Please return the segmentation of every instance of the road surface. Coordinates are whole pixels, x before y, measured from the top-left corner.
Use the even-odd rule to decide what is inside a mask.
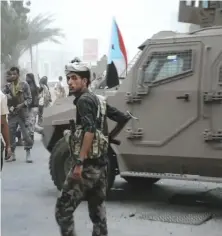
[[[222,210],[221,203],[222,197],[216,200],[214,199],[208,206],[202,205],[200,200],[194,194],[208,191],[211,189],[222,188],[222,184],[188,182],[184,181],[175,181],[169,180],[159,181],[152,189],[136,190],[131,187],[125,182],[118,177],[115,185],[106,203],[107,207],[109,235],[122,236],[169,236],[173,235],[178,236],[221,236],[222,228]],[[2,236],[59,236],[59,232],[54,217],[54,206],[58,192],[54,186],[50,178],[48,168],[48,158],[49,154],[41,144],[40,137],[36,135],[36,141],[33,149],[34,163],[30,164],[25,163],[25,154],[22,147],[18,147],[16,151],[17,161],[13,163],[4,163],[2,178]],[[88,216],[86,202],[83,202],[78,208],[75,214],[76,229],[79,235],[91,235],[92,226]],[[174,199],[180,204],[175,206],[175,201],[170,203],[169,198],[177,193],[183,194]],[[194,204],[194,200],[200,201]],[[215,203],[213,207],[211,203]]]

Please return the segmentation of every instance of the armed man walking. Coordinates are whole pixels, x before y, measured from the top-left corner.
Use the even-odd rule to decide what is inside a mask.
[[[66,65],[65,70],[70,91],[75,97],[74,104],[76,107],[76,129],[72,127],[69,138],[67,140],[70,145],[70,152],[74,160],[75,165],[70,170],[65,180],[61,194],[57,199],[55,216],[60,228],[61,236],[76,236],[74,225],[73,216],[74,211],[83,199],[87,199],[88,203],[89,216],[93,224],[93,229],[92,236],[107,236],[108,234],[106,214],[105,204],[107,185],[107,161],[108,143],[107,126],[105,129],[106,120],[106,116],[111,119],[117,122],[121,122],[127,120],[128,116],[107,104],[106,101],[99,98],[93,93],[89,92],[88,87],[90,83],[90,69],[79,61],[72,61],[70,64]]]
[[[63,79],[62,76],[59,76],[59,80],[58,78],[59,81],[55,84],[54,89],[56,99],[59,99],[65,97],[66,95],[64,86],[62,82]]]
[[[28,129],[28,117],[29,107],[32,102],[32,98],[30,88],[27,82],[20,80],[19,75],[19,69],[16,67],[12,67],[10,70],[11,75],[7,79],[9,83],[4,87],[3,91],[6,95],[8,99],[8,105],[9,111],[8,120],[10,132],[10,138],[12,155],[6,161],[10,162],[16,160],[15,154],[16,144],[16,131],[19,124],[23,137],[27,146],[33,145],[33,141],[30,135]],[[30,163],[31,159],[30,150],[26,150],[26,162]]]

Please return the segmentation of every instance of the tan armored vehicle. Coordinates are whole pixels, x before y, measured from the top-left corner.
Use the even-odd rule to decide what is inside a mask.
[[[141,51],[137,55],[131,69],[114,95],[107,96],[108,103],[123,111],[130,111],[137,119],[131,119],[126,126],[117,137],[121,141],[121,145],[111,144],[109,155],[109,188],[111,187],[117,174],[132,184],[151,184],[162,178],[222,182],[222,42],[222,26],[214,26],[207,28],[202,28],[194,32],[183,34],[172,32],[161,32],[145,42],[139,47]],[[44,115],[44,130],[43,143],[50,153],[50,173],[55,184],[60,190],[71,161],[67,144],[63,138],[63,131],[69,127],[69,120],[75,116],[75,110],[72,97],[59,100],[53,107],[48,108]],[[113,124],[109,122],[109,128],[113,129]]]

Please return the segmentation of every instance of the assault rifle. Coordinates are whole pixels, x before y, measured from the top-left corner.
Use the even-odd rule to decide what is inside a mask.
[[[71,135],[70,134],[68,142],[69,144],[71,157],[74,158],[74,156],[72,146],[72,140],[70,140],[74,137],[75,138],[76,125],[74,119],[70,119],[72,120],[69,120]]]
[[[73,119],[69,120],[69,121],[71,133],[73,136],[75,133],[76,129],[76,125],[74,119]]]

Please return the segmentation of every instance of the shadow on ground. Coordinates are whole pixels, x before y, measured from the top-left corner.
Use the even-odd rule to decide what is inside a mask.
[[[113,187],[110,191],[107,197],[107,202],[120,202],[118,201],[125,202],[158,202],[167,203],[170,205],[197,206],[201,206],[206,207],[220,209],[222,210],[222,188],[215,188],[207,191],[203,191],[192,188],[187,187],[183,189],[181,186],[174,186],[163,183],[158,182],[148,187],[144,186],[143,188],[133,186],[124,181],[119,180],[115,183]],[[53,186],[50,188],[40,193],[51,198],[56,198],[60,192]]]
[[[210,190],[204,192],[188,186],[184,189],[180,186],[169,185],[165,183],[163,184],[160,182],[153,185],[149,188],[145,186],[143,188],[139,187],[134,187],[124,181],[117,181],[109,193],[107,199],[107,205],[114,207],[120,204],[125,210],[124,218],[133,218],[143,220],[157,221],[190,225],[200,225],[213,218],[220,220],[222,219],[222,198],[220,195],[221,188],[217,188]],[[45,192],[46,196],[56,198],[58,191],[53,188]],[[129,212],[127,209],[129,208],[133,209]]]

